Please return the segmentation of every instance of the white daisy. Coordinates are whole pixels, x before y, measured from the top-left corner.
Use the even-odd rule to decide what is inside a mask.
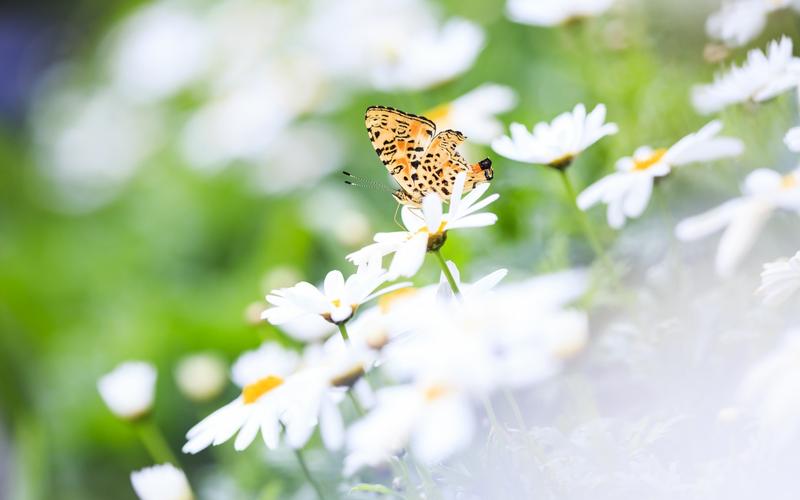
[[[408,445],[417,460],[426,465],[438,462],[463,449],[471,442],[475,427],[475,418],[470,399],[456,389],[432,383],[428,384],[402,385],[383,388],[376,392],[376,405],[366,416],[352,425],[348,431],[347,438],[348,454],[345,460],[344,471],[348,476],[365,466],[376,466],[386,462]]]
[[[387,313],[387,325],[401,333],[393,332],[394,340],[386,346],[382,370],[403,385],[378,390],[375,409],[351,427],[348,436],[348,454],[345,467],[350,474],[363,465],[377,465],[406,447],[417,459],[427,464],[443,460],[470,444],[474,428],[473,405],[499,387],[516,388],[542,380],[556,372],[564,359],[582,346],[588,333],[585,313],[566,309],[564,304],[575,299],[585,288],[585,274],[573,272],[542,278],[519,284],[499,286],[482,293],[476,288],[463,295],[462,301],[438,300],[422,291],[399,298]],[[499,279],[497,272],[474,284],[486,291]]]
[[[773,262],[764,264],[764,269],[761,274],[762,284],[757,293],[762,294],[764,304],[771,306],[776,306],[782,304],[800,289],[800,250],[791,258],[787,260],[783,259]]]
[[[217,355],[209,353],[200,353],[187,356],[180,360],[175,369],[175,378],[176,384],[182,393],[191,400],[201,402],[208,401],[218,396],[224,388],[227,381],[226,374],[226,366],[223,360]]]
[[[692,90],[692,101],[698,111],[705,114],[713,113],[733,104],[748,102],[761,102],[772,98],[800,84],[800,58],[794,57],[792,53],[793,46],[790,38],[783,36],[780,41],[772,41],[768,46],[766,54],[759,49],[755,49],[748,52],[746,61],[740,66],[733,66],[726,74],[717,74],[712,84],[695,86]]]
[[[137,361],[131,361],[120,364],[112,371],[100,378],[97,385],[99,393],[106,404],[115,415],[126,420],[132,420],[140,418],[148,414],[152,407],[157,375],[155,367],[149,363]]]
[[[222,444],[237,435],[233,446],[238,452],[248,447],[260,431],[267,447],[273,449],[278,446],[282,427],[286,429],[286,443],[293,448],[302,448],[319,425],[324,444],[330,449],[337,449],[343,443],[344,429],[342,419],[337,406],[347,389],[355,384],[371,365],[371,358],[366,357],[364,349],[355,349],[338,338],[339,344],[329,341],[324,348],[313,345],[305,350],[301,364],[296,365],[296,358],[275,344],[244,355],[234,370],[235,378],[242,380],[265,373],[269,374],[243,386],[242,395],[204,419],[188,432],[183,452],[194,454],[210,446]]]
[[[504,136],[494,140],[491,145],[495,152],[507,158],[521,162],[548,165],[557,168],[565,168],[583,151],[603,137],[618,133],[618,126],[613,123],[605,123],[606,109],[602,103],[597,106],[587,115],[584,104],[577,104],[572,112],[566,112],[556,117],[551,123],[541,122],[534,126],[531,134],[523,124],[513,123],[509,126],[511,136]]]
[[[443,214],[442,201],[436,193],[427,194],[423,200],[421,210],[404,206],[401,211],[401,218],[406,231],[375,234],[374,243],[348,255],[347,259],[359,266],[389,254],[395,254],[388,272],[391,277],[401,276],[410,277],[417,273],[423,262],[426,252],[439,249],[446,239],[447,231],[462,228],[482,227],[494,224],[498,218],[495,214],[479,211],[498,199],[499,195],[495,193],[481,200],[481,196],[489,189],[490,183],[480,184],[462,198],[466,172],[461,172],[456,177],[447,214]]]
[[[185,453],[196,454],[209,446],[222,444],[237,435],[233,446],[238,452],[248,447],[260,432],[266,446],[271,449],[278,447],[281,429],[280,418],[286,406],[289,393],[285,385],[285,378],[277,375],[269,375],[244,387],[241,395],[233,401],[212,413],[189,430],[186,435],[187,441],[181,450]]]
[[[231,367],[231,378],[236,385],[242,388],[270,375],[277,375],[284,378],[293,373],[300,363],[300,356],[297,352],[285,348],[274,342],[264,342],[259,348],[242,353]]]
[[[782,446],[791,443],[800,431],[800,357],[800,331],[788,331],[782,343],[748,371],[740,387],[740,395],[745,404],[752,410],[756,417],[759,429],[772,445]]]
[[[267,297],[267,301],[274,306],[262,312],[262,318],[275,325],[283,324],[304,316],[313,315],[320,316],[333,324],[342,324],[349,320],[360,305],[382,294],[408,285],[402,283],[387,287],[377,292],[374,291],[391,278],[377,263],[364,262],[360,264],[357,272],[345,279],[339,270],[328,272],[321,290],[307,282],[300,282],[292,287],[273,290]]]
[[[706,23],[706,30],[709,36],[723,42],[730,47],[740,47],[757,37],[766,26],[768,13],[790,6],[791,0],[739,0],[737,1],[725,1],[719,10],[710,15]]]
[[[190,500],[194,498],[190,485],[183,471],[168,463],[145,468],[131,473],[131,482],[137,496],[142,500]]]
[[[473,142],[481,144],[490,144],[492,140],[502,134],[503,126],[496,116],[513,108],[517,101],[517,94],[509,87],[488,82],[448,103],[440,105],[423,114],[435,123],[439,130],[453,129],[461,131]]]
[[[719,244],[715,262],[717,272],[724,276],[729,275],[736,267],[755,242],[761,229],[773,211],[778,208],[788,210],[800,214],[800,169],[783,176],[777,172],[767,169],[758,169],[749,174],[744,183],[742,196],[728,201],[706,213],[683,220],[676,226],[675,233],[680,240],[688,241],[701,238],[725,228]]]
[[[615,0],[562,0],[558,1],[540,0],[508,0],[506,7],[508,17],[513,21],[520,23],[539,26],[551,26],[562,25],[578,19],[597,16],[607,11],[613,4]]]
[[[789,150],[796,153],[800,153],[800,127],[794,127],[787,131],[784,137],[784,142]]]
[[[577,204],[583,211],[600,202],[608,204],[607,217],[609,225],[614,228],[619,228],[624,225],[626,218],[637,218],[644,212],[651,195],[655,179],[669,174],[672,168],[696,162],[705,162],[741,154],[744,147],[739,139],[728,137],[716,137],[723,125],[718,121],[713,121],[695,133],[689,134],[667,149],[653,149],[648,146],[639,147],[632,157],[625,157],[619,160],[616,165],[617,171],[599,180],[584,190],[577,198]]]

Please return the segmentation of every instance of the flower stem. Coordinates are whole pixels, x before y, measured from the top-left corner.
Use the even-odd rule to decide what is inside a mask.
[[[577,196],[571,181],[568,176],[566,169],[560,169],[559,172],[566,192],[571,202],[578,214],[579,221],[592,248],[597,257],[605,261],[606,257],[602,247],[585,214],[579,207],[577,203]]]
[[[365,416],[365,411],[363,407],[354,393],[352,389],[347,391],[347,394],[352,404],[355,409],[357,414],[361,417]]]
[[[155,463],[172,463],[178,467],[179,463],[170,448],[163,434],[150,416],[138,421],[133,424],[142,443]]]
[[[337,325],[341,335],[344,341],[349,344],[350,341],[348,333],[344,323],[341,323]]]
[[[318,499],[320,500],[324,500],[324,495],[320,486],[314,479],[309,470],[301,449],[295,449],[294,452],[297,459],[299,465],[307,481],[312,487],[314,489]]]
[[[440,250],[436,250],[432,252],[436,257],[449,284],[451,289],[456,296],[460,295],[460,291],[456,282],[444,258],[441,254]]]

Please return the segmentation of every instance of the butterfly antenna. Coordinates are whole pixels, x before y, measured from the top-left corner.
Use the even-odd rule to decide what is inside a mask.
[[[342,171],[342,174],[348,178],[344,182],[348,185],[381,191],[390,193],[395,191],[390,187],[376,181],[357,176],[354,175],[347,171]]]

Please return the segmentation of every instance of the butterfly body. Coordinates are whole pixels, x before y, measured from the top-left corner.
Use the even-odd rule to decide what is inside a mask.
[[[462,133],[452,130],[446,130],[436,133],[436,126],[430,119],[382,106],[373,106],[366,109],[365,122],[371,142],[376,152],[388,171],[401,187],[392,194],[400,204],[418,207],[426,194],[436,193],[445,200],[449,200],[457,173],[466,170],[467,176],[464,188],[465,193],[473,189],[476,184],[493,179],[492,161],[487,158],[470,166],[456,149],[466,139]]]

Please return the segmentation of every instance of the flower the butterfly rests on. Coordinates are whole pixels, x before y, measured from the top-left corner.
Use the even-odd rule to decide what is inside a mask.
[[[462,133],[454,130],[446,130],[436,133],[436,125],[429,119],[382,106],[371,106],[365,112],[365,122],[372,145],[381,160],[400,187],[392,194],[399,203],[419,208],[426,193],[435,193],[445,200],[449,200],[456,177],[460,172],[467,172],[463,193],[469,192],[479,183],[490,181],[493,177],[492,162],[487,158],[470,166],[456,149],[466,139]]]

